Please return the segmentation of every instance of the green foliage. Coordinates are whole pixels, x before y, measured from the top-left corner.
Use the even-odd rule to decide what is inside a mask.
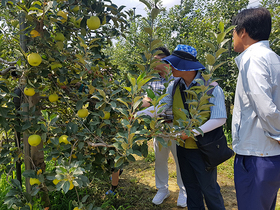
[[[29,204],[38,208],[42,206],[44,192],[49,192],[50,197],[54,196],[63,198],[67,204],[57,208],[64,209],[75,207],[93,209],[101,205],[83,194],[79,194],[75,189],[86,189],[96,179],[109,175],[113,168],[117,169],[134,161],[136,155],[153,159],[148,152],[147,140],[160,134],[167,135],[184,131],[192,136],[191,130],[198,127],[201,122],[202,107],[207,99],[206,93],[211,87],[202,81],[199,90],[190,90],[197,98],[191,102],[193,108],[188,114],[192,114],[192,120],[179,123],[186,128],[172,128],[167,124],[163,124],[161,118],[142,118],[136,114],[142,103],[142,97],[146,91],[148,83],[155,74],[154,68],[160,63],[153,57],[160,52],[155,50],[159,46],[166,45],[171,51],[178,43],[191,45],[198,49],[199,60],[208,68],[204,75],[205,81],[214,76],[222,78],[220,85],[224,87],[226,99],[232,101],[234,82],[237,72],[232,58],[231,49],[230,20],[235,13],[247,5],[248,0],[233,2],[227,1],[182,1],[182,5],[175,6],[168,12],[163,9],[160,1],[140,1],[148,7],[148,16],[142,19],[129,11],[124,11],[124,6],[119,7],[110,1],[81,0],[77,1],[24,1],[8,1],[2,0],[0,6],[2,11],[0,25],[1,74],[0,79],[0,136],[1,140],[0,153],[0,172],[10,175],[16,162],[24,159],[26,168],[23,175],[26,179],[38,178],[41,184],[30,187],[22,188],[16,180],[11,180],[10,190],[6,193],[5,204],[9,207],[23,207],[20,209],[30,209]],[[37,163],[37,159],[26,152],[28,136],[35,133],[41,136],[42,144],[36,147],[31,147],[31,154],[43,150],[48,167],[45,171]],[[97,30],[90,30],[87,26],[87,20],[93,15],[98,16],[102,25]],[[42,63],[38,66],[30,66],[27,56],[32,53],[38,53],[42,58]],[[147,90],[148,96],[152,99],[151,104],[156,106],[163,97]],[[31,87],[35,89],[36,95],[29,97],[23,94],[24,87]],[[273,25],[273,47],[278,48],[277,25]],[[84,118],[77,117],[77,111],[82,108],[88,109],[89,115]],[[54,93],[60,97],[57,102],[50,102],[47,97]],[[274,19],[278,21],[278,7],[271,7]],[[226,66],[224,62],[217,63],[217,60],[226,60],[225,52],[228,52],[229,61]],[[66,134],[68,142],[60,143],[59,137]],[[171,144],[158,137],[163,146]],[[10,76],[11,68],[17,75]],[[118,208],[128,208],[129,204],[121,206]],[[112,40],[120,41],[113,46]],[[61,33],[64,38],[56,38]],[[57,184],[52,183],[56,178]],[[226,43],[230,43],[228,48]]]

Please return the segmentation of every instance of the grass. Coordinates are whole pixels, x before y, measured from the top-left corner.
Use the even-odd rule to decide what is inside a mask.
[[[181,209],[176,207],[176,202],[179,191],[176,178],[177,177],[175,164],[172,157],[169,158],[169,189],[172,195],[159,206],[153,205],[152,200],[156,192],[154,172],[154,160],[155,156],[153,151],[152,142],[149,142],[149,152],[146,158],[135,156],[137,162],[134,162],[125,167],[123,173],[120,177],[119,187],[117,188],[116,195],[112,196],[105,196],[106,191],[110,188],[110,182],[109,177],[104,177],[101,179],[93,179],[87,188],[78,189],[78,192],[80,199],[85,195],[89,195],[87,202],[90,203],[94,203],[94,206],[102,207],[102,209],[111,210],[160,210],[164,209],[177,210]],[[225,203],[226,210],[237,210],[237,206],[233,178],[233,166],[234,156],[232,158],[218,166],[218,180]],[[65,194],[57,191],[49,193],[52,206],[52,210],[73,210],[74,206],[73,201],[77,201],[77,197],[75,191],[73,190]],[[7,206],[3,204],[4,197],[9,190],[9,186],[4,175],[2,175],[0,182],[0,210],[7,210]],[[54,168],[54,163],[52,161],[47,164],[48,170]],[[276,210],[280,210],[280,198],[278,198]],[[39,210],[39,207],[34,206],[33,210]]]

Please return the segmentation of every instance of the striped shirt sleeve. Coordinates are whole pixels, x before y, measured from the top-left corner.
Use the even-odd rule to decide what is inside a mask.
[[[227,118],[227,116],[225,104],[225,99],[222,88],[220,86],[216,86],[213,91],[212,93],[214,97],[210,98],[209,101],[209,102],[214,104],[214,106],[210,107],[211,113],[210,119],[223,118]]]

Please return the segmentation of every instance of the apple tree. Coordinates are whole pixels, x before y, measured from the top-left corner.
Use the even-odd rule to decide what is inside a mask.
[[[9,25],[9,19],[18,20],[14,32],[16,47],[12,50],[17,52],[12,64],[16,75],[13,87],[9,87],[6,83],[1,82],[1,131],[7,133],[7,142],[3,141],[0,154],[1,172],[9,175],[13,172],[15,162],[20,163],[24,160],[25,171],[21,174],[25,177],[26,193],[22,187],[20,181],[14,179],[10,182],[13,187],[6,196],[5,203],[10,207],[25,209],[29,209],[31,205],[41,205],[47,208],[51,205],[47,195],[50,191],[63,190],[66,194],[69,190],[87,187],[93,177],[109,175],[112,169],[117,169],[135,159],[133,155],[147,156],[147,139],[146,135],[149,131],[150,124],[138,118],[135,113],[140,105],[142,88],[149,79],[144,72],[136,78],[128,74],[127,78],[121,78],[115,79],[119,73],[117,68],[110,63],[110,58],[101,51],[111,44],[114,37],[123,35],[127,27],[126,15],[122,11],[124,6],[119,7],[110,1],[61,1],[7,1],[3,0],[0,8],[8,10],[9,14],[5,20]],[[159,41],[149,40],[144,68],[150,68],[154,51]],[[80,208],[86,208],[84,201],[88,198],[80,199],[77,192],[77,201],[75,205]],[[55,167],[49,170],[46,166],[51,161],[55,163]],[[31,198],[41,195],[41,204]],[[6,78],[10,75],[10,71],[2,71]],[[92,209],[94,204],[87,204],[87,209]],[[158,15],[156,8],[152,14]],[[148,33],[153,30],[147,27]],[[15,93],[12,88],[17,88]],[[13,138],[15,143],[10,142]],[[10,65],[7,61],[3,63]]]

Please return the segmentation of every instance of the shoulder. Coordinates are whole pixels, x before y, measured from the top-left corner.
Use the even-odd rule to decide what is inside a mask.
[[[249,58],[251,62],[256,62],[273,63],[274,61],[278,61],[279,63],[279,57],[269,46],[269,42],[267,41],[261,41],[251,46],[245,54],[248,60]]]
[[[217,84],[214,88],[214,89],[212,93],[215,97],[220,97],[218,96],[224,97],[223,89]]]

